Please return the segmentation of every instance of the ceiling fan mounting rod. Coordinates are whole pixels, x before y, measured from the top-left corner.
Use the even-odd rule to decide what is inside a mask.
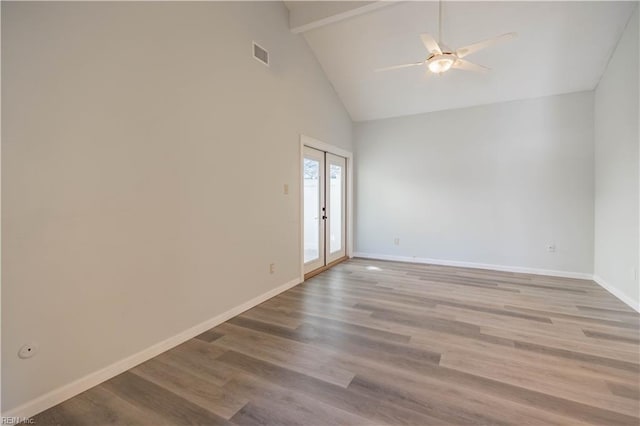
[[[442,30],[442,0],[439,0],[439,11],[438,30],[438,43],[441,45],[443,43]]]

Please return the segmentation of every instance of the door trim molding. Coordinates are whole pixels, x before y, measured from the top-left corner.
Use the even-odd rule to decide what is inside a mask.
[[[347,229],[346,234],[347,239],[346,248],[346,257],[349,258],[353,257],[353,176],[353,153],[303,134],[300,134],[298,170],[299,198],[298,206],[299,208],[299,230],[300,234],[299,243],[299,248],[300,282],[304,281],[304,229],[303,206],[304,189],[301,183],[303,171],[302,166],[304,155],[304,146],[331,153],[345,158],[347,171],[346,192],[346,225]]]

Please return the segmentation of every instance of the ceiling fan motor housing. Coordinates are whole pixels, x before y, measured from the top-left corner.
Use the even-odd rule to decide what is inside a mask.
[[[454,53],[449,52],[445,52],[441,54],[436,53],[430,56],[427,60],[427,65],[430,71],[434,73],[441,73],[446,71],[450,69],[454,64],[458,58]]]

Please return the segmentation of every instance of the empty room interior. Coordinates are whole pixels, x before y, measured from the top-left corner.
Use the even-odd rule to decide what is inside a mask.
[[[640,425],[640,296],[639,3],[635,1],[1,1],[1,424],[70,425],[176,425]]]

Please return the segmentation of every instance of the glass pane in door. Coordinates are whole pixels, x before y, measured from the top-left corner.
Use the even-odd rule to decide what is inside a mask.
[[[304,213],[303,217],[304,223],[304,263],[318,259],[320,256],[320,239],[321,225],[319,216],[320,208],[321,183],[320,180],[320,161],[314,159],[304,158],[303,166],[304,206]]]
[[[330,186],[329,194],[330,200],[329,204],[330,210],[329,250],[330,254],[342,249],[343,209],[343,196],[342,192],[343,184],[343,167],[335,164],[330,164],[329,172]]]
[[[346,183],[347,178],[346,167],[346,158],[329,153],[326,153],[326,161],[327,165],[326,174],[326,179],[327,197],[326,204],[328,215],[326,226],[326,241],[327,255],[326,264],[330,263],[339,259],[346,255],[346,240],[345,236],[346,232]]]

